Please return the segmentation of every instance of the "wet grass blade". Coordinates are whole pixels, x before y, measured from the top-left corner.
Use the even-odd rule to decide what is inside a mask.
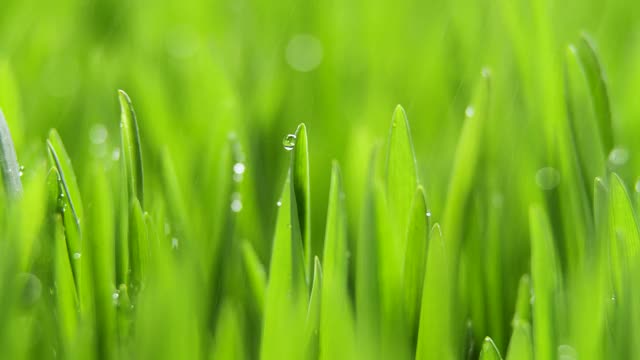
[[[544,210],[540,207],[535,205],[530,208],[531,265],[531,273],[535,300],[533,305],[534,341],[534,352],[538,358],[552,359],[556,358],[557,341],[560,331],[559,327],[561,323],[560,317],[564,313],[558,307],[558,293],[561,286],[559,276],[560,272],[552,233],[548,218]]]
[[[294,149],[292,153],[293,188],[295,192],[300,226],[304,248],[306,281],[309,282],[311,277],[312,255],[311,222],[311,201],[310,182],[308,141],[306,128],[305,124],[300,124],[295,131],[296,141]]]
[[[129,223],[129,249],[130,279],[129,287],[130,294],[134,299],[144,283],[145,273],[149,260],[149,251],[146,227],[141,206],[137,198],[132,201]]]
[[[47,142],[47,147],[51,166],[55,167],[58,178],[58,182],[60,189],[59,196],[60,210],[64,224],[65,236],[67,244],[68,254],[71,264],[76,287],[80,288],[81,265],[80,267],[82,244],[82,231],[81,220],[84,216],[84,214],[80,192],[76,177],[69,157],[60,137],[55,129],[51,129]]]
[[[340,169],[337,162],[333,162],[326,225],[323,259],[324,263],[323,286],[321,298],[320,331],[320,359],[335,359],[340,357],[349,358],[354,358],[355,334],[353,312],[351,308],[348,293],[348,251],[346,212],[342,187],[342,179]],[[340,326],[334,326],[339,322]]]
[[[7,122],[0,108],[0,169],[2,173],[4,188],[9,198],[14,198],[20,196],[22,192],[22,184],[20,178],[20,167],[17,161],[16,151],[15,150]]]
[[[123,90],[118,90],[121,113],[121,123],[120,121],[123,159],[125,166],[125,176],[127,183],[129,199],[137,198],[142,206],[144,205],[142,152],[138,125],[135,113],[130,98]]]
[[[388,205],[392,218],[392,222],[396,233],[405,234],[414,195],[414,191],[418,184],[415,154],[408,120],[405,111],[399,104],[394,111],[386,147],[386,191],[389,201]],[[398,240],[402,241],[400,244],[404,249],[405,239],[399,236]]]
[[[56,214],[55,217],[54,249],[55,253],[54,258],[54,274],[57,317],[59,328],[59,337],[66,354],[71,354],[78,329],[78,301],[76,288],[70,262],[68,255],[67,243],[65,239],[63,222],[60,214]]]
[[[451,277],[450,266],[446,248],[440,227],[437,223],[431,231],[423,289],[417,347],[416,359],[456,359],[461,355],[452,342],[454,335],[452,321],[452,313],[454,309],[451,297],[454,284]]]
[[[483,342],[479,358],[481,360],[502,360],[500,353],[493,341],[490,337],[486,337]]]
[[[420,305],[428,247],[428,222],[426,201],[423,188],[419,186],[416,191],[412,203],[410,217],[408,227],[406,248],[404,258],[404,276],[403,281],[405,301],[405,312],[412,338],[416,336],[419,321]]]

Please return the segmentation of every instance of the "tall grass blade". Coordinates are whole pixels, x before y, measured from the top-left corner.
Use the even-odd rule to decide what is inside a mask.
[[[480,354],[479,359],[482,360],[502,360],[500,353],[493,341],[490,337],[485,337]]]
[[[15,150],[7,122],[0,108],[0,169],[2,173],[2,177],[5,191],[10,198],[14,198],[20,196],[22,192],[22,184],[20,178],[20,167],[17,161],[16,151]]]
[[[143,207],[144,201],[142,151],[139,130],[136,116],[130,98],[123,90],[118,90],[121,113],[121,123],[120,121],[123,159],[125,166],[125,176],[127,183],[129,199],[137,198]]]
[[[311,197],[310,184],[309,161],[308,138],[305,124],[300,124],[295,131],[296,141],[292,155],[293,187],[295,192],[300,226],[304,248],[306,281],[309,282],[311,277],[312,255],[311,222]]]

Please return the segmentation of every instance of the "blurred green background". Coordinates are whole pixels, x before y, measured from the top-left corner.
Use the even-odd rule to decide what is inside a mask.
[[[171,154],[188,209],[196,207],[207,187],[207,166],[214,164],[230,133],[237,134],[246,157],[248,183],[257,199],[248,231],[263,263],[268,263],[276,207],[289,159],[281,139],[303,121],[309,133],[315,254],[321,254],[331,163],[332,158],[340,162],[343,172],[351,239],[357,234],[371,149],[386,138],[394,105],[402,103],[409,117],[421,184],[425,186],[429,207],[436,222],[442,217],[456,144],[473,89],[483,69],[492,73],[492,115],[486,129],[488,159],[472,180],[494,190],[486,194],[490,203],[501,203],[510,221],[499,231],[504,253],[504,314],[511,314],[519,275],[528,271],[528,205],[537,195],[536,171],[554,162],[558,131],[565,123],[563,64],[566,46],[586,31],[595,41],[607,78],[612,106],[615,146],[625,150],[629,160],[616,169],[629,184],[633,184],[640,168],[640,133],[640,101],[636,100],[640,85],[640,6],[629,0],[593,1],[475,0],[391,1],[364,0],[344,1],[165,1],[65,0],[47,3],[39,0],[4,0],[0,6],[0,103],[9,123],[21,163],[26,166],[25,177],[46,158],[44,143],[49,128],[58,128],[86,192],[91,190],[90,163],[97,158],[107,162],[117,158],[119,142],[117,89],[125,89],[133,100],[140,126],[147,188],[162,189],[160,157],[165,148]],[[218,215],[205,213],[194,216],[202,222]]]

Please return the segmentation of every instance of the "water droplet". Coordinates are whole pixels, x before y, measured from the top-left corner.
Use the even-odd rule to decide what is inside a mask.
[[[112,300],[114,305],[119,305],[120,292],[119,290],[115,290],[112,295]]]
[[[277,201],[277,205],[276,203],[277,207],[281,207],[282,203],[281,201]]]
[[[77,252],[73,254],[73,258],[76,260],[79,260],[81,257],[81,253],[79,252]]]
[[[89,135],[92,143],[97,145],[102,144],[105,142],[108,136],[108,131],[106,127],[102,124],[96,124],[91,127]]]
[[[119,160],[120,156],[120,148],[116,147],[112,152],[112,160],[115,161]]]
[[[237,162],[239,163],[235,163],[233,167],[233,170],[235,174],[243,174],[245,171],[245,165],[241,162]]]
[[[536,174],[536,183],[541,189],[546,190],[551,190],[558,186],[560,179],[560,174],[555,168],[551,167],[545,167],[538,170]]]
[[[614,148],[610,153],[608,157],[608,160],[611,165],[616,166],[621,166],[625,164],[626,164],[629,159],[629,153],[627,149],[621,148]]]
[[[24,173],[25,168],[24,166],[20,166],[19,169],[19,177],[22,177]]]
[[[296,141],[296,136],[293,134],[289,134],[285,136],[283,140],[283,144],[284,148],[288,151],[290,151],[295,147]]]
[[[177,239],[179,238],[173,237],[171,241],[172,250],[173,249],[177,249],[179,245],[179,240]]]
[[[640,192],[640,178],[635,184],[635,190],[636,192]]]
[[[432,215],[430,211],[427,211],[426,214],[427,217],[431,217]]]
[[[300,34],[293,36],[287,45],[285,53],[286,60],[290,67],[299,72],[308,72],[313,70],[319,66],[322,61],[323,55],[323,48],[321,43],[315,36],[308,34]]]
[[[234,193],[233,193],[231,197],[232,199],[230,207],[233,212],[237,213],[241,211],[243,206],[242,204],[241,197],[240,193],[236,192]]]
[[[473,106],[470,105],[465,109],[465,113],[466,117],[473,117],[475,113],[475,110]]]
[[[491,70],[489,69],[490,68],[484,67],[481,72],[482,77],[487,78],[489,78],[491,74]]]

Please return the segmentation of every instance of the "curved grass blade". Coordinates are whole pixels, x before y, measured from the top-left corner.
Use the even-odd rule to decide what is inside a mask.
[[[411,211],[407,232],[407,241],[404,259],[404,276],[403,280],[405,303],[405,312],[412,338],[417,335],[417,329],[419,321],[420,305],[428,247],[428,222],[426,201],[423,188],[419,186],[416,191],[412,202]]]
[[[591,105],[588,80],[580,61],[577,48],[571,45],[566,49],[565,64],[565,79],[567,111],[573,140],[582,174],[582,178],[588,188],[595,177],[605,175],[606,167],[605,159],[607,154],[603,144],[603,138],[594,109]]]
[[[598,122],[599,131],[606,155],[613,147],[613,134],[612,125],[610,104],[606,81],[606,76],[597,54],[593,41],[586,33],[582,33],[580,41],[578,44],[577,49],[584,72],[586,78],[588,82],[593,106]]]
[[[461,355],[452,342],[454,335],[452,320],[452,313],[454,309],[452,305],[452,294],[454,283],[451,275],[447,252],[440,227],[437,223],[431,231],[427,259],[426,270],[424,278],[423,290],[417,346],[416,359],[456,359]]]
[[[305,260],[305,271],[307,284],[311,279],[312,248],[311,231],[311,201],[308,144],[306,126],[302,123],[297,128],[295,134],[296,138],[296,142],[292,156],[293,188],[295,192],[300,226],[304,248]]]
[[[125,173],[128,189],[129,199],[137,198],[142,206],[144,205],[142,152],[138,125],[135,113],[130,98],[123,90],[118,90],[121,113],[121,137],[125,169]]]
[[[414,197],[414,191],[418,184],[415,154],[408,120],[404,109],[398,104],[393,115],[387,143],[386,154],[386,191],[389,201],[389,212],[393,218],[392,222],[396,233],[405,234],[411,208],[411,204]],[[397,240],[403,240],[402,247],[404,249],[404,239],[400,238]]]
[[[332,171],[329,196],[323,258],[324,262],[323,288],[321,298],[320,331],[320,358],[324,359],[349,358],[354,358],[355,334],[353,315],[348,294],[348,248],[346,214],[340,169],[338,163],[334,161],[332,167]],[[339,322],[340,326],[334,326]]]
[[[245,272],[248,278],[249,284],[254,302],[254,306],[261,316],[264,309],[264,302],[267,283],[267,279],[264,267],[260,261],[250,242],[244,241],[242,245],[242,250]]]
[[[2,177],[5,190],[9,198],[14,198],[20,196],[22,193],[22,184],[20,178],[20,168],[17,161],[16,151],[15,150],[7,122],[0,108],[0,169],[2,173]]]
[[[558,307],[559,290],[561,287],[559,274],[560,274],[554,242],[550,224],[547,216],[543,208],[533,205],[530,210],[531,264],[532,279],[535,301],[533,306],[534,340],[534,352],[537,358],[552,359],[556,358],[557,338],[560,331],[558,327],[561,323],[558,317],[564,313]]]
[[[323,277],[321,264],[319,259],[315,256],[314,263],[314,275],[305,324],[305,352],[308,359],[317,359],[319,352],[319,333],[320,327],[321,305],[323,282]]]
[[[54,236],[55,250],[54,261],[54,274],[56,301],[56,306],[59,329],[59,337],[65,353],[72,353],[73,345],[75,341],[78,328],[78,303],[77,292],[68,255],[67,243],[65,239],[63,222],[60,214],[55,214]]]
[[[0,58],[0,106],[4,112],[8,126],[12,131],[12,138],[15,149],[20,150],[24,143],[24,127],[26,123],[22,116],[21,105],[21,96],[13,69],[10,62],[5,58]]]
[[[507,352],[506,360],[534,360],[531,333],[531,328],[528,322],[522,321],[515,324]]]
[[[479,359],[482,360],[502,360],[500,353],[493,341],[490,337],[485,337],[480,354]]]
[[[266,294],[261,349],[261,359],[297,359],[301,357],[304,350],[302,340],[303,328],[308,299],[304,268],[304,258],[295,197],[291,182],[291,173],[289,173],[284,185],[279,205],[272,251],[268,285]]]
[[[640,235],[633,207],[629,195],[620,177],[614,173],[610,179],[609,204],[609,226],[610,248],[610,260],[612,268],[615,292],[618,297],[623,298],[624,287],[625,278],[629,279],[625,269],[633,269],[637,268],[638,260],[638,256],[640,252]]]

